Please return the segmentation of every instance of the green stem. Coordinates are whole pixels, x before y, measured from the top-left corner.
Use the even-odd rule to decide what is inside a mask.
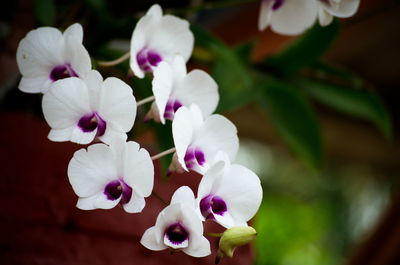
[[[152,190],[152,195],[155,197],[161,202],[165,205],[169,205],[168,204],[160,195],[153,191]]]
[[[220,237],[224,234],[222,233],[210,233],[206,232],[205,231],[204,236],[216,237]]]
[[[176,150],[174,146],[173,148],[171,148],[165,151],[151,157],[152,160],[156,160],[164,156],[175,152]]]
[[[108,67],[114,66],[119,64],[123,62],[128,59],[129,59],[130,55],[130,52],[128,52],[126,53],[120,57],[112,61],[99,61],[98,64],[99,66]]]

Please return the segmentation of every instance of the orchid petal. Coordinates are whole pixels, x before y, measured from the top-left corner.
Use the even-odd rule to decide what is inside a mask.
[[[123,205],[124,210],[129,213],[138,213],[142,211],[145,206],[145,202],[144,197],[139,194],[136,193],[134,189],[131,199],[128,203],[124,204]]]
[[[180,203],[188,204],[189,205],[193,207],[195,206],[195,198],[192,190],[187,186],[183,186],[181,187],[175,191],[171,199],[171,204]]]
[[[332,6],[328,4],[324,4],[322,1],[321,3],[324,7],[327,12],[336,17],[345,18],[353,16],[357,11],[360,3],[360,0],[340,0],[337,6]]]
[[[333,20],[333,16],[324,9],[325,8],[320,7],[318,11],[318,16],[319,22],[321,26],[326,26],[330,24]]]
[[[75,127],[82,116],[91,112],[89,105],[89,99],[88,90],[84,82],[78,78],[69,78],[67,79],[59,80],[52,85],[52,89],[44,95],[42,103],[43,113],[48,124],[55,129],[65,129],[71,127]],[[64,141],[70,140],[68,137]]]
[[[192,104],[197,104],[202,111],[203,117],[207,117],[214,112],[218,104],[219,98],[218,90],[218,86],[214,80],[205,72],[201,70],[193,70],[185,77],[180,85],[175,89],[174,93],[176,98],[180,100],[185,106],[189,106]]]
[[[226,152],[231,162],[235,159],[239,146],[239,140],[237,134],[237,130],[234,124],[226,118],[221,115],[216,114],[212,115],[205,120],[200,132],[197,134],[202,136],[198,138],[195,143],[196,146],[200,146],[205,154],[209,161],[213,162],[217,153],[220,151]]]
[[[168,248],[167,246],[157,240],[157,235],[156,237],[157,230],[155,226],[153,226],[146,230],[141,239],[140,242],[142,245],[151,250],[156,251],[164,250],[164,249]]]
[[[185,164],[184,158],[186,151],[191,143],[193,134],[192,117],[191,113],[187,107],[181,107],[175,114],[174,120],[172,126],[173,138],[179,163],[187,172],[188,170]]]
[[[68,166],[68,174],[69,180],[74,191],[79,197],[86,197],[91,196],[97,193],[102,193],[106,184],[113,179],[118,177],[116,169],[109,161],[113,161],[112,155],[109,151],[109,147],[103,144],[96,144],[89,146],[87,152],[84,148],[76,151]]]
[[[190,30],[188,21],[171,15],[164,15],[160,20],[157,27],[154,30],[149,41],[150,47],[156,50],[168,61],[172,61],[174,56],[178,54],[182,55],[186,62],[192,53],[194,42],[194,38],[193,34]]]
[[[250,170],[240,165],[233,164],[230,168],[219,184],[219,187],[216,193],[223,198],[226,203],[227,203],[228,211],[236,222],[242,223],[251,219],[257,211],[261,203],[262,197],[262,190],[258,176],[256,175]]]
[[[313,25],[316,19],[317,13],[317,5],[316,1],[304,0],[288,0],[283,3],[281,7],[273,12],[271,22],[271,29],[278,33],[289,35],[295,35],[300,34]]]
[[[83,198],[79,198],[76,207],[82,210],[105,209],[110,209],[115,207],[119,202],[121,198],[114,200],[108,200],[106,196],[103,194],[95,194],[95,195],[88,197]]]
[[[152,88],[159,115],[159,118],[162,124],[165,124],[164,114],[166,106],[171,94],[173,86],[173,78],[171,66],[165,62],[161,62],[153,72],[154,76],[152,83]]]
[[[211,254],[210,243],[203,235],[198,235],[196,234],[194,238],[190,241],[190,243],[188,247],[182,250],[185,253],[191,256],[196,257],[203,257],[207,256]]]
[[[148,152],[144,148],[139,149],[139,145],[136,143],[131,141],[126,143],[124,169],[123,173],[125,182],[134,189],[133,193],[137,193],[144,197],[148,197],[151,193],[153,189],[154,177],[154,167],[152,161]]]
[[[134,97],[132,93],[132,89],[125,83],[119,79],[111,77],[105,80],[103,84],[103,88],[101,92],[101,100],[97,109],[101,117],[109,123],[113,124],[115,129],[116,129],[120,132],[125,132],[130,131],[134,123],[136,115],[136,102]]]
[[[75,38],[78,42],[82,43],[83,41],[83,29],[80,23],[75,23],[71,25],[64,31],[63,35],[67,38],[71,38],[69,37]]]
[[[147,38],[149,33],[153,32],[153,28],[156,27],[160,20],[162,15],[162,9],[158,4],[154,4],[148,11],[145,16],[140,19],[137,24],[133,32],[131,40],[131,45],[130,54],[131,52],[130,61],[130,66],[133,72],[138,78],[144,78],[144,73],[139,66],[137,60],[137,54],[146,46]]]
[[[261,31],[265,30],[270,24],[271,22],[272,16],[273,10],[272,12],[272,7],[274,3],[274,1],[266,0],[261,0],[261,4],[260,8],[258,24],[258,29]]]

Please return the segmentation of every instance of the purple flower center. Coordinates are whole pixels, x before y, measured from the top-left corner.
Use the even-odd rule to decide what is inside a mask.
[[[284,4],[284,0],[275,0],[273,6],[272,5],[272,10],[276,11],[277,10]]]
[[[78,125],[81,130],[86,133],[94,131],[97,127],[97,131],[96,136],[100,136],[104,135],[106,128],[106,122],[101,118],[97,112],[92,113],[84,116],[80,118],[79,122],[78,120]]]
[[[66,63],[63,65],[58,65],[54,67],[50,73],[50,78],[53,82],[58,80],[70,77],[79,77],[78,75],[72,67],[70,63]]]
[[[167,103],[164,114],[164,118],[166,119],[173,120],[175,112],[183,105],[179,100],[169,100]]]
[[[192,169],[197,166],[195,165],[202,166],[204,165],[206,161],[204,152],[199,148],[193,148],[189,147],[186,152],[184,159],[186,167],[189,169]]]
[[[189,234],[185,228],[179,222],[177,223],[172,224],[166,229],[165,234],[170,242],[176,245],[178,245],[185,241],[189,239]]]
[[[275,11],[276,11],[281,8],[285,1],[286,0],[263,0],[266,1],[270,1],[274,2],[272,4],[272,10]]]
[[[214,214],[218,215],[223,216],[226,211],[227,213],[227,206],[225,202],[221,197],[214,195],[210,194],[202,199],[200,202],[200,209],[203,216],[207,219],[215,219]]]
[[[162,59],[161,55],[154,51],[144,48],[136,55],[137,62],[140,68],[145,72],[152,72],[152,68],[158,65],[162,60]]]
[[[122,197],[120,201],[121,204],[124,204],[130,201],[132,194],[132,188],[125,183],[122,179],[118,179],[110,182],[107,184],[104,190],[104,194],[105,194],[108,200],[115,200],[121,197],[122,195]]]

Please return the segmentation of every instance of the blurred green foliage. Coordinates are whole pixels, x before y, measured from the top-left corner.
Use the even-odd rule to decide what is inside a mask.
[[[378,96],[372,92],[354,89],[350,89],[342,85],[332,84],[320,81],[308,79],[299,79],[299,84],[311,97],[328,106],[343,113],[356,117],[370,121],[378,127],[386,137],[391,138],[392,131],[390,118],[384,105]]]
[[[39,22],[42,26],[53,26],[55,22],[55,16],[56,10],[54,0],[35,0],[34,3],[34,8],[35,14]]]
[[[206,49],[214,55],[213,60],[213,64],[211,73],[218,85],[219,86],[220,100],[217,111],[221,112],[234,109],[244,105],[252,100],[255,96],[252,76],[250,73],[250,69],[245,62],[234,49],[230,48],[211,34],[198,26],[192,26],[192,30],[195,35],[196,44],[202,48]]]
[[[322,149],[321,133],[316,116],[304,95],[295,87],[289,83],[286,83],[276,79],[271,78],[259,87],[263,89],[263,96],[259,98],[258,103],[263,107],[270,118],[272,123],[280,135],[288,144],[306,163],[310,168],[317,169],[320,167],[323,154]]]
[[[266,59],[264,63],[265,66],[275,72],[283,74],[292,74],[313,63],[319,60],[322,55],[329,49],[339,32],[339,22],[335,20],[328,26],[322,27],[317,23],[309,30],[297,39],[282,51]]]
[[[376,173],[370,171],[367,166],[329,164],[318,173],[307,171],[302,164],[281,151],[273,149],[253,140],[242,139],[239,162],[247,166],[245,156],[261,178],[264,192],[263,202],[251,225],[257,230],[258,234],[254,247],[256,255],[255,265],[327,265],[342,264],[345,258],[351,251],[354,245],[377,218],[383,209],[388,195],[387,184],[378,181]]]

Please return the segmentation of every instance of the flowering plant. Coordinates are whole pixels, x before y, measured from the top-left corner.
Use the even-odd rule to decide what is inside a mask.
[[[233,50],[225,51],[226,46],[199,28],[191,28],[188,21],[173,15],[165,15],[159,5],[155,3],[137,22],[132,34],[129,52],[115,61],[94,63],[101,67],[115,66],[129,58],[130,73],[139,79],[150,80],[152,95],[137,101],[136,88],[115,77],[103,78],[99,71],[93,69],[89,54],[83,45],[83,27],[79,24],[73,24],[62,33],[56,28],[44,27],[33,30],[20,42],[17,53],[17,61],[22,77],[19,86],[19,90],[30,93],[43,93],[42,107],[44,116],[50,128],[48,139],[57,142],[68,141],[89,146],[76,151],[68,165],[68,179],[78,198],[77,207],[83,210],[110,209],[120,204],[127,213],[140,213],[146,206],[146,198],[155,193],[153,187],[156,180],[153,161],[172,154],[167,174],[194,171],[201,177],[196,196],[188,186],[178,187],[168,204],[144,233],[140,241],[143,246],[154,251],[166,250],[181,251],[193,257],[203,257],[211,254],[210,244],[206,236],[213,235],[203,227],[205,222],[216,222],[226,231],[221,237],[218,261],[222,256],[231,257],[235,248],[252,240],[257,232],[247,224],[256,214],[262,202],[263,192],[259,177],[250,169],[234,162],[240,145],[236,125],[220,114],[212,114],[219,108],[223,110],[231,109],[249,100],[246,96],[256,83],[250,72],[244,68],[240,57]],[[296,75],[305,61],[290,57],[297,49],[301,49],[318,34],[326,29],[330,33],[335,33],[338,24],[332,17],[349,17],[355,13],[360,2],[356,0],[318,0],[296,1],[261,0],[258,29],[263,30],[269,25],[273,31],[283,34],[294,35],[310,30],[288,49],[259,64],[254,68],[279,73],[258,80],[256,85],[266,88],[258,102],[271,114],[277,129],[293,150],[301,156],[311,168],[319,168],[321,155],[320,136],[313,114],[303,96],[290,88],[293,83],[283,82],[278,76],[290,76],[299,87],[318,87],[314,82]],[[129,137],[140,109],[152,102],[143,120],[171,126],[169,143],[173,141],[174,147],[153,156]],[[215,63],[214,76],[201,69],[188,70],[186,64],[193,53],[195,40],[199,42],[199,46],[212,52],[211,58]],[[376,119],[373,114],[363,116],[375,123],[387,134],[391,133],[387,122]],[[305,126],[292,121],[292,117],[297,111],[306,117]],[[230,94],[225,90],[230,86],[239,90]],[[208,60],[207,51],[205,56],[195,55],[201,59]],[[236,78],[240,79],[239,85],[231,82]],[[321,46],[329,45],[329,36],[326,44],[321,42]],[[285,106],[287,102],[291,103],[290,108]]]

